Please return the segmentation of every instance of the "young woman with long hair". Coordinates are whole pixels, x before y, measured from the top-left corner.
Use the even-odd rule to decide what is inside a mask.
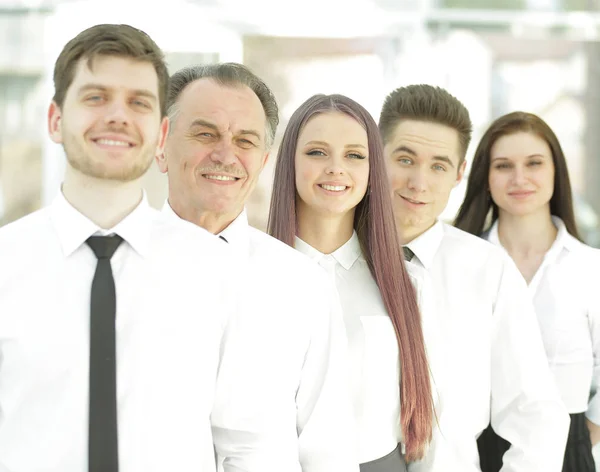
[[[565,156],[555,133],[540,117],[529,113],[514,112],[498,118],[484,134],[475,153],[465,198],[455,221],[457,227],[484,238],[505,250],[513,259],[526,281],[534,303],[549,364],[564,403],[571,416],[571,423],[562,472],[594,472],[592,445],[600,440],[600,397],[596,392],[600,379],[600,303],[595,293],[600,275],[600,252],[581,242],[576,226],[570,181]],[[510,445],[488,428],[479,441],[483,472],[497,472],[502,466],[502,455]]]
[[[403,253],[397,239],[380,135],[375,121],[361,105],[342,95],[317,95],[305,101],[291,117],[278,152],[268,227],[270,234],[318,261],[334,278],[341,302],[348,335],[353,380],[350,384],[356,401],[356,416],[359,432],[359,455],[362,472],[396,472],[404,470],[405,462],[422,458],[432,434],[433,405],[429,372],[419,310],[414,287],[405,267]]]

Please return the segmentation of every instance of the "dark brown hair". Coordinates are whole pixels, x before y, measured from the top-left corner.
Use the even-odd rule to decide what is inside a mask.
[[[292,116],[285,131],[278,153],[268,225],[268,233],[293,247],[297,229],[296,207],[295,158],[299,134],[308,121],[317,114],[334,111],[349,115],[365,128],[368,137],[369,177],[366,195],[355,209],[354,227],[360,241],[361,248],[372,275],[379,288],[384,303],[395,330],[399,347],[402,376],[400,392],[401,412],[401,423],[408,460],[415,460],[422,457],[432,434],[433,408],[428,362],[425,351],[420,315],[414,288],[405,268],[393,217],[391,194],[385,169],[382,143],[376,124],[371,116],[361,105],[346,97],[339,95],[315,95],[298,108]]]
[[[219,63],[215,64],[192,66],[181,69],[171,76],[167,100],[167,112],[172,124],[178,114],[177,100],[187,85],[197,80],[206,78],[214,80],[217,84],[231,87],[248,86],[260,100],[267,120],[266,137],[266,148],[270,148],[274,141],[276,131],[279,121],[279,114],[277,102],[273,94],[267,85],[246,66],[236,63]]]
[[[460,164],[464,161],[471,138],[472,130],[472,123],[467,109],[459,100],[442,88],[423,84],[418,84],[399,88],[391,92],[385,99],[379,118],[379,128],[385,145],[392,139],[398,124],[404,120],[411,120],[431,122],[447,126],[456,130],[459,136],[460,150]]]
[[[62,109],[67,91],[74,79],[76,69],[80,60],[87,59],[87,66],[91,69],[95,58],[99,56],[114,56],[128,58],[151,63],[156,70],[158,81],[159,104],[162,117],[166,116],[166,99],[169,76],[163,53],[152,39],[144,32],[128,25],[102,24],[88,28],[69,41],[64,47],[55,64],[53,79],[54,79],[55,92],[53,100]]]
[[[539,117],[533,114],[518,111],[502,116],[493,122],[482,137],[476,150],[472,164],[465,196],[454,223],[460,229],[479,236],[486,230],[486,220],[492,210],[490,227],[498,218],[498,207],[493,201],[489,192],[489,176],[491,161],[490,153],[494,144],[500,137],[520,132],[525,132],[534,134],[546,141],[551,150],[555,171],[554,191],[550,203],[550,214],[560,217],[571,235],[580,240],[575,220],[571,187],[566,159],[557,137],[550,127]]]

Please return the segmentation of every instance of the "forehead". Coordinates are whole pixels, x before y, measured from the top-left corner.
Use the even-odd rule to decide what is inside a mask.
[[[390,140],[385,147],[387,153],[392,153],[400,146],[406,146],[415,152],[419,158],[430,158],[437,155],[444,155],[449,157],[458,164],[459,158],[460,146],[459,135],[458,131],[448,126],[437,123],[413,120],[404,120],[397,125]]]
[[[180,113],[189,121],[200,118],[208,120],[225,129],[254,129],[263,133],[266,122],[266,116],[261,102],[257,95],[248,87],[244,85],[236,86],[226,86],[217,83],[213,80],[207,78],[194,81],[185,87],[177,102]]]
[[[536,154],[546,155],[551,156],[551,150],[546,140],[534,133],[526,132],[517,132],[502,136],[495,141],[490,151],[491,157],[517,158],[521,157],[525,157]]]
[[[69,88],[68,93],[77,93],[81,88],[91,84],[98,85],[108,89],[129,91],[138,90],[143,90],[158,96],[158,77],[155,68],[150,62],[115,56],[100,55],[92,59],[91,69],[86,58],[80,59],[76,66],[72,84]]]
[[[314,140],[322,141],[327,143],[344,145],[349,144],[363,144],[366,148],[368,141],[368,136],[366,130],[352,117],[344,113],[338,112],[325,112],[316,115],[309,119],[301,131],[299,137],[298,145]]]

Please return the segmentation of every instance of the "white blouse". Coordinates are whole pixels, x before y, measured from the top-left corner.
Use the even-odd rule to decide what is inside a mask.
[[[600,396],[596,393],[600,382],[600,299],[598,295],[598,284],[600,280],[600,250],[585,245],[569,234],[562,220],[553,216],[554,223],[558,230],[556,240],[546,254],[540,266],[528,287],[534,304],[549,364],[561,396],[569,413],[587,412],[588,419],[600,425]],[[487,236],[488,241],[502,248],[498,235],[497,221],[490,230]]]
[[[382,457],[394,450],[401,440],[399,388],[400,378],[399,351],[394,329],[385,307],[378,288],[369,270],[367,263],[362,254],[357,234],[355,232],[348,242],[331,254],[323,254],[297,237],[294,246],[300,251],[319,263],[333,277],[341,302],[349,343],[352,392],[354,399],[359,439],[359,462],[363,463]]]

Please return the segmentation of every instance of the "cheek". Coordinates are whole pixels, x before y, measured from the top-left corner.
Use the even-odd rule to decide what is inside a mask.
[[[495,173],[491,173],[489,177],[488,182],[489,188],[492,195],[496,194],[501,191],[505,184],[506,179],[499,175]]]
[[[264,159],[264,155],[257,152],[255,153],[243,153],[238,154],[238,160],[240,165],[244,170],[252,179],[257,179],[262,170]]]
[[[295,170],[296,172],[296,184],[298,188],[306,188],[311,186],[315,181],[319,173],[318,167],[306,159],[300,158],[296,160]]]
[[[390,184],[391,190],[394,191],[405,187],[406,178],[403,171],[397,168],[393,169],[388,167],[388,180]]]
[[[364,168],[358,170],[358,173],[355,180],[357,184],[357,188],[359,189],[362,196],[366,194],[367,189],[369,180],[369,167],[367,162]]]

